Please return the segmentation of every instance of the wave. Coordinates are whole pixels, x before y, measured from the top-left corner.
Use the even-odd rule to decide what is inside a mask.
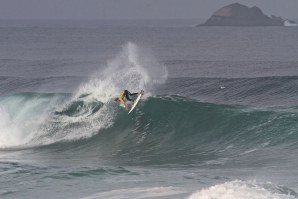
[[[132,114],[128,115],[126,111],[111,100],[105,103],[92,98],[90,94],[82,95],[69,103],[72,98],[69,94],[43,94],[24,93],[15,96],[11,96],[0,100],[1,108],[1,140],[2,148],[14,146],[23,147],[38,147],[46,145],[46,149],[68,151],[78,147],[81,153],[91,153],[98,152],[102,156],[113,161],[120,161],[125,164],[140,164],[168,164],[185,163],[205,165],[223,165],[232,157],[235,161],[239,158],[248,157],[257,151],[261,153],[273,147],[291,148],[295,151],[298,138],[295,132],[298,128],[298,111],[297,107],[287,108],[280,107],[264,108],[252,108],[241,106],[205,103],[179,96],[152,96],[144,99]],[[6,113],[19,113],[12,117],[4,113],[3,105],[5,105]],[[243,159],[242,164],[248,164]],[[56,108],[58,103],[61,109]],[[267,158],[262,157],[262,161]]]

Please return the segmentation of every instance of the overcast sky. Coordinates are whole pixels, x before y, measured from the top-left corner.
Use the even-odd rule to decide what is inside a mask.
[[[256,5],[262,9],[265,14],[269,15],[273,14],[285,18],[298,19],[298,0],[0,0],[0,19],[83,19],[81,20],[88,19],[184,19],[188,18],[197,19],[197,18],[202,19],[209,18],[214,11],[228,4],[238,2],[251,7]]]

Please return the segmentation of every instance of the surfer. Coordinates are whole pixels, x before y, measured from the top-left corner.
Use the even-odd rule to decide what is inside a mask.
[[[128,110],[127,103],[126,105],[126,100],[131,101],[134,103],[134,100],[129,97],[132,96],[140,94],[138,93],[131,93],[127,90],[124,90],[115,100],[115,102],[123,104],[126,110]]]

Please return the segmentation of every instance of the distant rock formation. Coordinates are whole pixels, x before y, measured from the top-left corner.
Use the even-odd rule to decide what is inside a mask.
[[[263,13],[261,9],[255,6],[250,8],[244,5],[238,3],[234,3],[224,7],[216,11],[204,24],[198,26],[284,26],[285,20],[280,17],[278,17],[271,15],[271,17],[268,16]]]

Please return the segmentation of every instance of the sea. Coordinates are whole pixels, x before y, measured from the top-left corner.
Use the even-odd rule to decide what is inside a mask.
[[[35,198],[52,199],[298,199],[298,27],[195,27],[200,21],[193,20],[181,20],[57,21],[43,21],[1,20],[0,25],[0,199],[31,199]],[[129,114],[113,100],[125,89],[134,92],[146,91],[135,110]]]

